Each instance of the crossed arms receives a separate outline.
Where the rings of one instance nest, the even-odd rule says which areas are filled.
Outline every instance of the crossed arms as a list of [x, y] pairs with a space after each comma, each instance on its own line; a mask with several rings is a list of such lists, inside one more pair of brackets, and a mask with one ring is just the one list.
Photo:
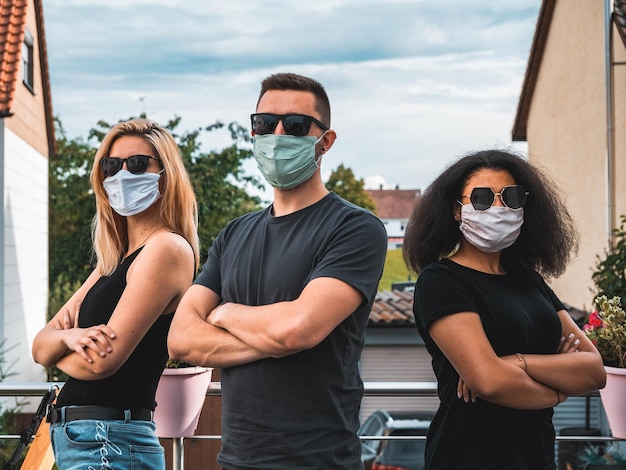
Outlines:
[[577, 395], [603, 387], [606, 379], [601, 357], [591, 342], [581, 331], [566, 311], [562, 310], [558, 312], [561, 323], [563, 339], [557, 354], [538, 355], [525, 353], [522, 360], [516, 355], [498, 357], [488, 340], [479, 317], [476, 313], [464, 312], [444, 317], [434, 322], [428, 330], [431, 336], [459, 374], [458, 396], [467, 402], [472, 401], [477, 397], [499, 405], [519, 409], [545, 409], [556, 405], [558, 400], [563, 401], [570, 395]]
[[200, 285], [193, 285], [182, 299], [174, 317], [168, 337], [168, 347], [170, 356], [193, 364], [210, 367], [230, 367], [244, 364], [270, 357], [281, 357], [314, 347], [329, 335], [331, 331], [356, 310], [363, 301], [363, 296], [357, 289], [336, 278], [320, 277], [310, 281], [297, 299], [260, 306], [249, 306], [232, 303], [220, 304], [221, 299], [213, 290]]
[[193, 253], [190, 246], [181, 236], [166, 231], [152, 238], [133, 262], [126, 276], [127, 282], [126, 288], [107, 323], [84, 328], [78, 327], [78, 318], [81, 304], [87, 293], [101, 276], [94, 271], [85, 282], [42, 330], [35, 337], [32, 350], [34, 360], [46, 367], [55, 366], [72, 377], [83, 380], [96, 380], [111, 376], [125, 363], [149, 329], [161, 314], [174, 311], [180, 299], [193, 279], [194, 264]]

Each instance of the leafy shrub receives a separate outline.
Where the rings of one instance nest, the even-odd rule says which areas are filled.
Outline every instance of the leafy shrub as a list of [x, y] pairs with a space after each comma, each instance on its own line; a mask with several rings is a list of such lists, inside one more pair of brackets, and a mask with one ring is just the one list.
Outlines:
[[605, 251], [604, 257], [597, 256], [597, 263], [592, 279], [597, 289], [596, 297], [601, 296], [605, 296], [609, 299], [617, 296], [624, 300], [626, 297], [626, 215], [622, 215], [620, 227], [613, 231], [614, 237], [612, 245], [608, 251]]

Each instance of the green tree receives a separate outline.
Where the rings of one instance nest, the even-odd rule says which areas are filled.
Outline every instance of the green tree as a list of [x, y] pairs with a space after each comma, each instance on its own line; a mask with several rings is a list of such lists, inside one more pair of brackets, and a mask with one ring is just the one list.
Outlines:
[[341, 197], [356, 205], [364, 208], [376, 213], [376, 207], [374, 202], [370, 195], [364, 190], [364, 179], [357, 179], [350, 168], [340, 164], [331, 174], [325, 185], [327, 189], [334, 192]]
[[57, 154], [49, 162], [49, 299], [48, 307], [50, 315], [55, 313], [84, 280], [91, 269], [91, 237], [90, 232], [91, 222], [95, 209], [95, 200], [89, 184], [89, 176], [96, 149], [80, 138], [72, 140], [68, 138], [60, 120], [55, 119]]
[[214, 239], [227, 222], [237, 216], [250, 212], [259, 208], [260, 201], [258, 197], [249, 195], [246, 191], [247, 186], [262, 190], [262, 184], [256, 177], [245, 174], [241, 163], [252, 156], [252, 149], [243, 147], [251, 142], [250, 132], [235, 122], [229, 124], [228, 128], [233, 144], [219, 151], [201, 152], [198, 142], [202, 132], [210, 132], [225, 127], [220, 121], [210, 126], [185, 133], [177, 139], [197, 197], [199, 209], [199, 237], [203, 253], [207, 253]]

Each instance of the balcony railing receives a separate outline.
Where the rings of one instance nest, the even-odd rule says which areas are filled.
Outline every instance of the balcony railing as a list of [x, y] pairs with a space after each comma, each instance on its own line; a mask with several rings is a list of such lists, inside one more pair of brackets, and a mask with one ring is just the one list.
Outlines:
[[[437, 382], [364, 382], [364, 392], [366, 396], [404, 397], [408, 396], [415, 397], [437, 397]], [[25, 397], [42, 397], [53, 386], [62, 386], [62, 383], [54, 382], [0, 382], [0, 397], [20, 396]], [[556, 435], [557, 442], [598, 442], [623, 441], [623, 439], [616, 438], [609, 436], [591, 436], [587, 435], [581, 436], [570, 435], [566, 436]], [[183, 438], [174, 438], [173, 443], [173, 470], [182, 470], [184, 457], [183, 453]], [[362, 436], [361, 439], [366, 440], [424, 440], [426, 436]], [[212, 382], [207, 392], [207, 396], [221, 396], [221, 382]], [[197, 439], [220, 440], [221, 435], [195, 435], [184, 439]], [[0, 439], [20, 439], [20, 435], [0, 435]], [[593, 392], [588, 396], [598, 396], [598, 392]]]

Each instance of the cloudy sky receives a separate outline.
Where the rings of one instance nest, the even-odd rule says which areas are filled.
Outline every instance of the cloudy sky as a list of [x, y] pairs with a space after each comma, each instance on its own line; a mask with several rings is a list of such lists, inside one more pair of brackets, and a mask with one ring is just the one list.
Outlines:
[[[254, 111], [261, 79], [274, 72], [294, 72], [317, 78], [325, 87], [331, 100], [333, 123], [339, 138], [322, 163], [324, 178], [342, 162], [371, 187], [425, 188], [447, 164], [463, 153], [481, 148], [511, 148], [511, 131], [541, 1], [438, 0], [43, 0], [54, 110], [71, 138], [85, 137], [100, 119], [112, 123], [146, 111], [149, 118], [163, 123], [177, 115], [183, 118], [179, 130], [189, 130], [214, 123], [235, 121], [249, 128], [249, 114]], [[226, 134], [212, 133], [203, 144], [205, 150], [220, 149], [231, 143]], [[257, 171], [252, 161], [246, 165], [250, 172]]]

